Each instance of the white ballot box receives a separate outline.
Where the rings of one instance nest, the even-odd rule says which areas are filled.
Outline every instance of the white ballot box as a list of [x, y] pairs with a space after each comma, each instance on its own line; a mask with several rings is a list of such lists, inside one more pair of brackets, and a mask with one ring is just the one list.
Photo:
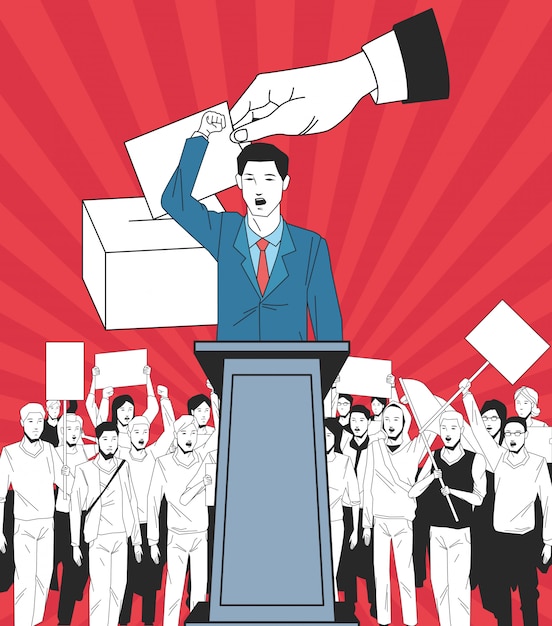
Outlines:
[[217, 263], [209, 253], [170, 217], [152, 220], [145, 198], [84, 200], [82, 236], [83, 256], [83, 279], [106, 330], [185, 326], [210, 325], [217, 323]]

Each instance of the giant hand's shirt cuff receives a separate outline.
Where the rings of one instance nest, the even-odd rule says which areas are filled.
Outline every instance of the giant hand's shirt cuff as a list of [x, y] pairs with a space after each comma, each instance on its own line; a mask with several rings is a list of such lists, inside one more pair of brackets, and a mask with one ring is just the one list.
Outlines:
[[406, 100], [408, 96], [408, 88], [405, 69], [401, 52], [395, 32], [391, 31], [366, 44], [361, 48], [367, 57], [372, 69], [378, 87], [370, 93], [375, 103], [380, 104]]
[[395, 24], [392, 31], [366, 44], [363, 48], [374, 73], [377, 89], [371, 93], [376, 104], [386, 103], [400, 100], [404, 103], [421, 102], [448, 98], [450, 89], [447, 60], [439, 28], [433, 11], [431, 9]]

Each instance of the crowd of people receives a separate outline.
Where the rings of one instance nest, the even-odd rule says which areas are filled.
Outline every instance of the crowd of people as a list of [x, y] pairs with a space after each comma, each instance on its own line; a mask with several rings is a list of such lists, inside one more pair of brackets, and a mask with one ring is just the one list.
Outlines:
[[[344, 591], [344, 600], [352, 606], [357, 599], [357, 578], [365, 579], [371, 614], [380, 625], [391, 624], [391, 545], [398, 580], [403, 624], [411, 626], [418, 623], [416, 589], [424, 584], [429, 555], [430, 578], [440, 626], [469, 626], [471, 591], [479, 586], [483, 607], [493, 615], [500, 626], [512, 625], [512, 590], [518, 589], [524, 626], [538, 625], [538, 568], [546, 572], [552, 549], [552, 486], [547, 460], [530, 450], [545, 423], [536, 419], [539, 414], [537, 391], [524, 386], [514, 392], [515, 415], [508, 417], [507, 405], [493, 398], [477, 405], [467, 379], [460, 382], [465, 415], [447, 406], [437, 420], [411, 437], [411, 413], [404, 397], [399, 402], [392, 377], [392, 398], [372, 398], [370, 410], [346, 393], [333, 395], [331, 417], [325, 420], [336, 589]], [[345, 514], [334, 503], [339, 497]], [[440, 444], [430, 447], [439, 436]]]
[[[460, 382], [465, 415], [448, 406], [427, 429], [411, 428], [411, 407], [397, 394], [394, 377], [390, 375], [391, 398], [373, 397], [369, 407], [345, 393], [332, 392], [324, 421], [335, 598], [354, 608], [357, 597], [357, 579], [365, 580], [371, 615], [382, 625], [391, 624], [391, 547], [399, 587], [403, 624], [418, 624], [416, 588], [424, 584], [429, 553], [429, 577], [441, 626], [470, 625], [470, 592], [479, 586], [483, 607], [494, 615], [500, 626], [512, 624], [512, 589], [519, 589], [524, 625], [538, 624], [538, 567], [545, 571], [552, 551], [552, 485], [546, 459], [531, 451], [527, 435], [547, 425], [539, 420], [538, 393], [525, 386], [514, 393], [515, 416], [509, 417], [505, 403], [491, 398], [478, 405], [467, 380]], [[64, 417], [60, 400], [26, 404], [20, 411], [23, 439], [1, 449], [0, 461], [0, 559], [13, 554], [14, 620], [16, 626], [33, 626], [42, 622], [49, 590], [59, 590], [58, 624], [70, 624], [76, 602], [81, 601], [88, 578], [90, 625], [129, 624], [134, 594], [142, 596], [142, 621], [147, 625], [155, 622], [157, 592], [165, 579], [163, 623], [178, 625], [186, 579], [189, 571], [188, 604], [190, 609], [207, 598], [214, 513], [207, 493], [215, 478], [213, 468], [217, 460], [220, 401], [208, 380], [208, 393], [190, 397], [184, 414], [177, 418], [167, 387], [159, 385], [155, 394], [149, 366], [145, 366], [146, 410], [137, 416], [133, 397], [104, 387], [98, 406], [96, 385], [99, 369], [93, 367], [90, 391], [85, 404], [95, 436], [86, 436], [76, 402], [69, 402]], [[150, 425], [160, 411], [164, 430], [155, 442], [150, 440]], [[7, 568], [4, 560], [1, 589], [8, 589]]]
[[[157, 591], [161, 588], [163, 568], [167, 564], [163, 624], [178, 624], [188, 564], [192, 570], [189, 609], [206, 598], [208, 579], [208, 549], [209, 509], [205, 491], [215, 478], [206, 472], [206, 463], [216, 463], [219, 400], [209, 383], [210, 395], [198, 394], [188, 400], [186, 413], [177, 419], [167, 388], [159, 384], [156, 396], [151, 379], [151, 368], [145, 366], [147, 407], [142, 415], [135, 415], [135, 402], [131, 395], [115, 395], [112, 387], [103, 388], [100, 404], [96, 405], [96, 381], [100, 368], [94, 367], [86, 408], [96, 436], [86, 436], [76, 402], [70, 401], [63, 419], [60, 400], [48, 400], [45, 405], [28, 402], [19, 413], [24, 438], [4, 447], [0, 455], [0, 520], [6, 525], [0, 528], [0, 551], [3, 557], [13, 553], [14, 623], [18, 626], [33, 626], [43, 621], [49, 589], [59, 590], [58, 619], [60, 625], [71, 624], [75, 603], [81, 599], [89, 578], [89, 624], [101, 626], [129, 624], [134, 593], [142, 596], [142, 619], [145, 624], [154, 624]], [[161, 409], [163, 431], [156, 441], [150, 443], [150, 425]], [[5, 507], [7, 499], [13, 505], [13, 518]], [[60, 562], [62, 566], [61, 582], [57, 579]], [[4, 591], [11, 582], [2, 581]], [[8, 569], [6, 560], [2, 569], [6, 573]]]

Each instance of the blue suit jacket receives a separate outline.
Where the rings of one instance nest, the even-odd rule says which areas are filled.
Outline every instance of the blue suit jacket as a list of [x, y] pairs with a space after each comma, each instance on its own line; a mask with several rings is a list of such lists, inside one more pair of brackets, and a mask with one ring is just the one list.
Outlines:
[[192, 198], [191, 193], [208, 143], [202, 136], [186, 140], [180, 162], [163, 193], [162, 207], [205, 248], [218, 262], [218, 340], [233, 341], [261, 340], [266, 341], [291, 341], [307, 339], [307, 308], [310, 314], [316, 340], [342, 340], [342, 322], [326, 242], [316, 233], [284, 223], [281, 242], [264, 296], [260, 293], [248, 246], [244, 217], [235, 212], [211, 213], [199, 202]]

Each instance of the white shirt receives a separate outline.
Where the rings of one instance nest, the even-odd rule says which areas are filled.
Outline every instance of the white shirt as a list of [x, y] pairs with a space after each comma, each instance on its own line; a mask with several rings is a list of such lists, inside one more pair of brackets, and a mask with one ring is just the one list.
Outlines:
[[113, 465], [110, 472], [99, 466], [99, 472], [100, 488], [102, 494], [99, 501], [96, 505], [100, 510], [100, 518], [98, 530], [98, 535], [117, 533], [125, 533], [125, 527], [123, 519], [123, 492], [120, 480], [114, 479], [109, 482], [117, 468], [117, 465]]
[[[370, 449], [371, 439], [370, 444], [365, 448], [360, 451], [360, 455], [357, 467], [355, 471], [358, 483], [360, 498], [360, 506], [364, 507], [364, 479], [366, 472], [368, 454], [371, 453]], [[350, 459], [354, 471], [355, 467], [355, 463], [357, 458], [357, 450], [351, 446], [351, 443], [354, 439], [352, 435], [346, 431], [347, 435], [344, 442], [342, 438], [342, 453]], [[367, 432], [366, 436], [369, 436]]]
[[[65, 499], [62, 488], [59, 490], [55, 506], [56, 511], [62, 512], [68, 514], [70, 509], [70, 493], [75, 473], [76, 467], [81, 464], [89, 460], [87, 450], [84, 445], [76, 445], [73, 447], [68, 446], [66, 462], [71, 472], [71, 476], [67, 477], [68, 481], [68, 494]], [[63, 446], [58, 446], [55, 450], [60, 459], [63, 463]], [[89, 446], [92, 452], [91, 456], [93, 456], [95, 452], [95, 446]]]
[[12, 444], [4, 447], [0, 456], [0, 503], [5, 502], [8, 489], [11, 483], [14, 493], [14, 517], [19, 520], [32, 520], [53, 518], [54, 509], [54, 484], [61, 486], [63, 482], [61, 472], [62, 465], [59, 457], [50, 443], [40, 440], [37, 453], [33, 455], [23, 447], [23, 441]]
[[347, 456], [338, 453], [334, 453], [333, 458], [327, 457], [328, 479], [328, 485], [330, 516], [330, 521], [337, 521], [343, 519], [343, 505], [352, 506], [360, 504], [360, 497], [357, 478], [350, 460]]
[[370, 93], [375, 103], [379, 104], [406, 100], [408, 96], [408, 88], [404, 63], [395, 31], [391, 31], [367, 43], [362, 48], [368, 59], [378, 87]]
[[195, 451], [188, 453], [189, 462], [186, 466], [182, 461], [182, 452], [178, 449], [173, 453], [159, 457], [156, 461], [148, 495], [147, 534], [150, 545], [156, 544], [159, 539], [159, 511], [163, 494], [167, 501], [167, 527], [169, 531], [179, 534], [207, 531], [208, 525], [208, 512], [204, 490], [200, 491], [187, 505], [182, 505], [180, 500], [186, 489], [202, 482], [205, 475], [205, 464], [200, 455]]
[[513, 465], [511, 461], [512, 457], [511, 453], [507, 451], [503, 453], [495, 469], [495, 499], [493, 521], [494, 528], [498, 532], [521, 535], [533, 530], [535, 526], [534, 504], [537, 496], [541, 499], [543, 515], [543, 542], [548, 545], [552, 545], [552, 520], [550, 507], [552, 503], [552, 484], [545, 459], [530, 453], [523, 448], [517, 455], [522, 462], [518, 465]]
[[139, 455], [133, 447], [129, 448], [119, 448], [117, 455], [118, 457], [127, 461], [134, 490], [137, 499], [138, 513], [140, 525], [147, 523], [147, 498], [156, 459], [161, 456], [167, 454], [173, 439], [173, 433], [165, 430], [158, 440], [144, 449], [144, 455]]
[[128, 463], [131, 479], [137, 500], [138, 514], [140, 524], [147, 523], [147, 498], [156, 459], [154, 455], [146, 449], [146, 453], [144, 457], [133, 456], [134, 449], [123, 449], [118, 450], [118, 456], [125, 459]]
[[[385, 441], [380, 439], [370, 443], [369, 447], [364, 486], [363, 528], [369, 528], [373, 527], [373, 517], [396, 518], [403, 518], [411, 521], [415, 518], [416, 501], [408, 495], [410, 487], [414, 484], [419, 465], [426, 453], [421, 435], [412, 440], [406, 440], [393, 452], [389, 450]], [[431, 444], [433, 433], [426, 433], [427, 441]]]

